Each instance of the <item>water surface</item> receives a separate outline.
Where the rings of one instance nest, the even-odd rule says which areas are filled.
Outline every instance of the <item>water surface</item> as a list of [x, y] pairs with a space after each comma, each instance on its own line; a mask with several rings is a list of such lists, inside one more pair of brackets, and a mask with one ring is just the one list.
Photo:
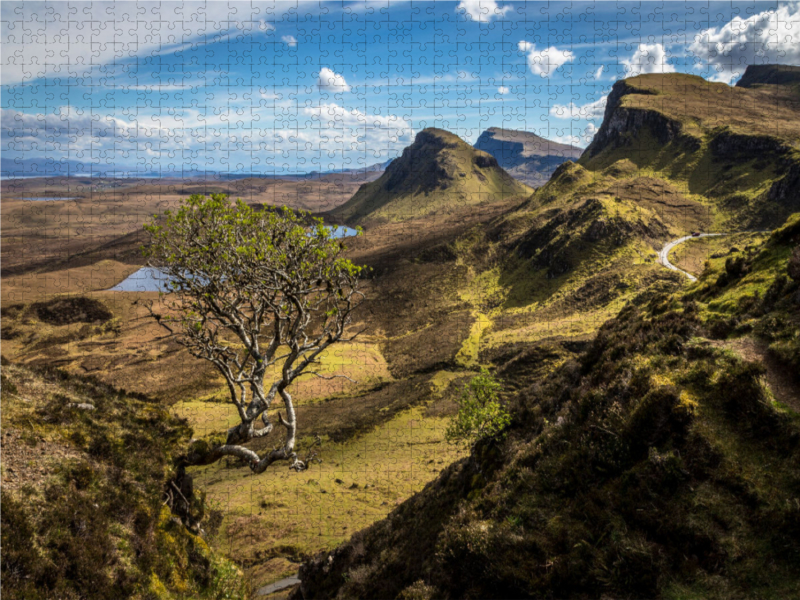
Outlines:
[[76, 200], [80, 198], [74, 197], [23, 197], [18, 199], [22, 200], [31, 201], [51, 201], [72, 200]]
[[[169, 291], [168, 284], [171, 278], [159, 269], [151, 267], [143, 267], [136, 271], [121, 282], [110, 289], [109, 291], [132, 292], [165, 292]], [[358, 232], [355, 229], [343, 226], [329, 226], [334, 238], [343, 238], [353, 236]]]

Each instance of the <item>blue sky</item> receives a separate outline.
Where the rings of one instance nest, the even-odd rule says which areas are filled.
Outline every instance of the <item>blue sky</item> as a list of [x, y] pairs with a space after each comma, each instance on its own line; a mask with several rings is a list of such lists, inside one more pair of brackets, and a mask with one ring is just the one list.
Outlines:
[[282, 173], [366, 166], [396, 156], [422, 128], [433, 126], [449, 129], [472, 143], [484, 129], [493, 126], [532, 131], [548, 138], [585, 146], [602, 120], [605, 98], [615, 80], [645, 72], [687, 72], [717, 81], [734, 82], [748, 64], [771, 62], [800, 65], [800, 7], [796, 4], [758, 3], [510, 2], [478, 0], [459, 2], [115, 2], [2, 2], [2, 157], [68, 159], [107, 168], [165, 171], [188, 169]]

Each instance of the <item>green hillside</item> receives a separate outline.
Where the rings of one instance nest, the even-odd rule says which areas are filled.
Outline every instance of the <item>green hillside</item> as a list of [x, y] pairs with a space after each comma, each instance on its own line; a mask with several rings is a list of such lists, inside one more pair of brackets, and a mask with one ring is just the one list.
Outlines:
[[302, 568], [302, 598], [505, 598], [538, 597], [786, 598], [800, 595], [800, 382], [788, 376], [800, 363], [800, 214], [758, 248], [714, 260], [698, 285], [682, 290], [675, 283], [641, 295], [605, 325], [585, 352], [544, 375], [526, 376], [530, 365], [547, 366], [547, 346], [530, 347], [497, 366], [496, 373], [516, 392], [507, 394], [506, 403], [515, 416], [504, 440], [483, 443], [382, 521], [359, 533], [346, 544]]
[[[799, 122], [792, 79], [767, 72], [749, 75], [753, 87], [731, 87], [680, 74], [642, 76], [615, 84], [600, 132], [578, 162], [559, 165], [549, 182], [514, 209], [437, 250], [437, 260], [456, 265], [465, 273], [460, 294], [475, 314], [473, 356], [506, 383], [504, 401], [514, 418], [505, 438], [481, 444], [389, 516], [303, 567], [297, 598], [492, 598], [549, 597], [780, 598], [800, 595], [800, 521], [797, 500], [800, 496], [800, 382], [790, 375], [800, 367], [800, 222], [796, 178]], [[745, 231], [758, 228], [776, 230], [687, 243], [685, 248], [714, 248], [697, 261], [697, 284], [657, 263], [657, 253], [667, 242], [696, 231]]]
[[[683, 276], [666, 270], [659, 264], [658, 253], [667, 242], [695, 232], [738, 232], [771, 229], [800, 208], [799, 161], [800, 116], [794, 84], [755, 84], [754, 88], [732, 87], [681, 74], [644, 75], [616, 83], [608, 100], [604, 121], [596, 137], [577, 163], [567, 161], [558, 167], [550, 180], [514, 211], [509, 212], [481, 233], [499, 256], [492, 271], [481, 276], [502, 291], [502, 311], [496, 311], [480, 342], [485, 355], [503, 344], [534, 341], [554, 336], [588, 336], [641, 291], [662, 281], [683, 281]], [[775, 79], [765, 70], [761, 76], [751, 75], [750, 80]], [[722, 238], [720, 244], [734, 245], [734, 238]]]
[[514, 179], [498, 166], [497, 160], [489, 154], [475, 149], [455, 135], [440, 129], [429, 128], [418, 133], [413, 144], [405, 149], [402, 155], [393, 161], [378, 180], [363, 185], [349, 201], [332, 212], [332, 216], [349, 224], [363, 223], [369, 221], [400, 221], [422, 216], [455, 212], [465, 205], [478, 204], [519, 197], [524, 199], [532, 190]]
[[175, 510], [187, 516], [186, 525], [168, 507], [164, 495], [173, 470], [172, 457], [184, 449], [192, 433], [184, 421], [173, 418], [158, 403], [143, 396], [121, 392], [97, 381], [49, 368], [29, 368], [4, 362], [2, 379], [3, 482], [2, 499], [2, 584], [4, 597], [31, 599], [103, 599], [112, 598], [159, 599], [248, 598], [241, 571], [208, 546], [220, 522], [211, 512], [203, 518], [205, 508], [202, 493], [193, 494], [191, 479], [178, 480], [180, 494], [192, 504]]

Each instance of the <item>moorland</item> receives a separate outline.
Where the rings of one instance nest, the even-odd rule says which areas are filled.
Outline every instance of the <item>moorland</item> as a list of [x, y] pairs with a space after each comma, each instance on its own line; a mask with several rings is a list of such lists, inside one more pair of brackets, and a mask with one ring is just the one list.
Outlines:
[[[615, 83], [600, 130], [579, 158], [564, 155], [534, 190], [501, 168], [507, 157], [476, 149], [448, 131], [426, 128], [384, 171], [323, 175], [310, 179], [177, 180], [29, 179], [2, 183], [2, 278], [4, 587], [35, 598], [58, 592], [66, 597], [240, 597], [299, 571], [302, 583], [285, 592], [296, 598], [749, 597], [790, 597], [799, 594], [800, 353], [800, 68], [752, 66], [736, 87], [681, 74], [648, 74]], [[146, 308], [164, 301], [158, 294], [108, 291], [143, 265], [144, 221], [192, 194], [227, 193], [257, 207], [282, 205], [313, 211], [331, 224], [362, 225], [365, 234], [345, 240], [349, 259], [369, 268], [362, 282], [365, 299], [352, 324], [364, 334], [322, 355], [322, 371], [349, 379], [300, 378], [293, 388], [303, 445], [320, 436], [322, 461], [299, 473], [276, 467], [256, 476], [234, 459], [189, 470], [193, 510], [202, 513], [202, 531], [188, 530], [162, 502], [163, 487], [175, 478], [171, 459], [188, 440], [223, 431], [238, 418], [215, 371], [165, 335]], [[484, 367], [503, 383], [501, 398], [513, 418], [503, 435], [466, 446], [449, 444], [444, 435], [462, 389]], [[671, 251], [669, 261], [699, 281], [658, 262], [664, 244], [696, 232], [723, 232], [729, 235], [688, 240]], [[271, 433], [249, 443], [260, 452], [278, 443]], [[100, 577], [105, 595], [86, 592]], [[36, 202], [23, 197], [77, 198]]]

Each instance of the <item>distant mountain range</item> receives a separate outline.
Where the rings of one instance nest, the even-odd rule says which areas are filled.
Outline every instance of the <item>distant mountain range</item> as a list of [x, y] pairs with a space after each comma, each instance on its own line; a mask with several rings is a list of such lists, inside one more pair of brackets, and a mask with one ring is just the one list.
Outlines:
[[201, 177], [218, 180], [234, 180], [250, 178], [283, 179], [313, 179], [338, 174], [353, 175], [383, 172], [393, 159], [359, 168], [347, 168], [325, 171], [314, 171], [303, 173], [223, 172], [208, 170], [182, 169], [178, 170], [138, 170], [133, 167], [124, 166], [114, 167], [102, 167], [96, 164], [77, 161], [39, 157], [35, 158], [18, 159], [2, 158], [0, 168], [3, 177], [46, 177], [61, 176], [82, 177], [91, 176], [95, 177], [154, 178], [160, 177], [197, 178]]
[[60, 160], [52, 158], [36, 158], [18, 159], [4, 158], [0, 159], [0, 167], [3, 177], [18, 176], [34, 176], [38, 175], [45, 176], [60, 175], [64, 176], [96, 175], [102, 172], [96, 166], [73, 160]]
[[475, 144], [475, 148], [488, 153], [495, 157], [499, 165], [515, 178], [533, 187], [538, 187], [547, 182], [552, 174], [559, 165], [568, 160], [577, 160], [584, 151], [580, 148], [552, 141], [529, 132], [491, 127], [480, 136]]

